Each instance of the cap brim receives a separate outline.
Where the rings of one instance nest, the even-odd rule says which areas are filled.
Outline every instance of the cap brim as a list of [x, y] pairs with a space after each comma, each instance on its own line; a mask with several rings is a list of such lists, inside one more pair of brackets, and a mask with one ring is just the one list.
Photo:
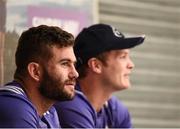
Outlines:
[[127, 44], [126, 48], [132, 48], [138, 45], [143, 43], [145, 38], [145, 35], [144, 35], [137, 37], [125, 38], [125, 44]]
[[116, 46], [114, 46], [115, 48], [113, 49], [127, 49], [132, 48], [138, 45], [143, 43], [145, 38], [145, 35], [141, 35], [143, 36], [136, 37], [132, 37], [121, 39], [117, 39], [116, 42]]

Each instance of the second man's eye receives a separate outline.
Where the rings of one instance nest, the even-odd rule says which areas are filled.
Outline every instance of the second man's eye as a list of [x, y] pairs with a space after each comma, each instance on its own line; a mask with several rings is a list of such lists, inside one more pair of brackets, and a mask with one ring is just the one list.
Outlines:
[[64, 66], [70, 66], [70, 63], [68, 62], [61, 62], [61, 65]]
[[124, 59], [128, 56], [126, 55], [122, 55], [118, 57], [121, 59]]

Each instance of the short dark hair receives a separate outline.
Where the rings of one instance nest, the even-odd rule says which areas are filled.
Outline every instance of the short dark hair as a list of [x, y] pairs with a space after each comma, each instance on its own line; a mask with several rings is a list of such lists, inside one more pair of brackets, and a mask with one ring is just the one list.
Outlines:
[[73, 46], [74, 44], [74, 36], [58, 27], [54, 26], [40, 25], [41, 26], [33, 27], [32, 27], [27, 30], [23, 32], [19, 39], [17, 49], [15, 55], [15, 61], [17, 68], [14, 75], [15, 79], [18, 75], [24, 75], [26, 71], [27, 66], [30, 62], [35, 61], [37, 62], [42, 59], [45, 60], [47, 60], [52, 57], [52, 54], [50, 50], [48, 49], [52, 47], [52, 46], [56, 46], [62, 48], [62, 47]]

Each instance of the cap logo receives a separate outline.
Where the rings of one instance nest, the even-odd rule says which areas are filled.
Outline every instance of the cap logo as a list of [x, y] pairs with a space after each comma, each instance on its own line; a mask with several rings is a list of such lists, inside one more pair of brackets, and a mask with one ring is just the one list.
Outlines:
[[115, 28], [113, 27], [111, 27], [113, 32], [115, 36], [122, 38], [125, 36]]

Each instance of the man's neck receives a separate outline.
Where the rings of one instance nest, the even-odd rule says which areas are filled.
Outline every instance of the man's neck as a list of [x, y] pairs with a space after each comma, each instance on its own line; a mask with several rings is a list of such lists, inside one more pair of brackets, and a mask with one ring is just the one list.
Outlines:
[[32, 94], [32, 92], [28, 92], [28, 97], [30, 100], [35, 106], [39, 115], [39, 116], [43, 116], [44, 113], [49, 110], [49, 109], [54, 103], [55, 102], [45, 97], [38, 93], [39, 92], [34, 91]]
[[99, 112], [103, 106], [106, 102], [107, 101], [108, 101], [112, 93], [108, 91], [107, 91], [103, 88], [102, 87], [100, 83], [97, 82], [99, 81], [93, 80], [94, 81], [87, 79], [82, 79], [84, 80], [80, 80], [79, 83], [82, 91], [87, 98], [90, 103], [96, 111], [97, 112]]

